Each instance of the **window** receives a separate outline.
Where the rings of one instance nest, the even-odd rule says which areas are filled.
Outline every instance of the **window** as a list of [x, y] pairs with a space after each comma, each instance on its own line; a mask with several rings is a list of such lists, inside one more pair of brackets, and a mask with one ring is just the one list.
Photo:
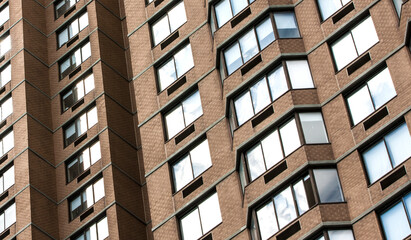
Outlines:
[[90, 185], [83, 191], [82, 191], [69, 200], [70, 215], [70, 219], [73, 220], [74, 219], [99, 200], [105, 196], [104, 186], [104, 182], [103, 178], [102, 178]]
[[401, 12], [403, 1], [404, 0], [393, 0], [393, 1], [395, 8], [396, 12], [397, 12], [399, 18], [401, 16]]
[[194, 209], [188, 214], [181, 218], [180, 224], [182, 235], [183, 240], [194, 240], [198, 239], [207, 233], [220, 223], [222, 222], [222, 220], [218, 198], [217, 192], [213, 194], [201, 203]]
[[[277, 38], [298, 38], [300, 36], [295, 16], [293, 12], [278, 12], [273, 14], [273, 18], [271, 15], [253, 28], [244, 34], [236, 41], [223, 51], [224, 53], [224, 58], [228, 75], [230, 75], [266, 47]], [[276, 33], [273, 28], [273, 23], [275, 23], [276, 29]]]
[[61, 95], [62, 105], [63, 111], [66, 111], [81, 99], [92, 90], [93, 90], [95, 86], [94, 83], [94, 75], [91, 73], [74, 84], [74, 85], [70, 86], [68, 90], [63, 92]]
[[391, 99], [396, 96], [396, 93], [388, 68], [385, 68], [376, 75], [366, 82], [366, 84], [358, 89], [354, 93], [347, 97], [347, 101], [353, 124], [356, 125], [368, 116], [385, 104]]
[[332, 15], [348, 3], [351, 1], [349, 0], [318, 0], [318, 3], [321, 15], [323, 21], [330, 17]]
[[91, 226], [84, 230], [81, 234], [76, 236], [73, 240], [103, 240], [109, 237], [108, 226], [107, 217], [104, 217], [91, 225]]
[[70, 23], [57, 33], [57, 37], [58, 45], [59, 49], [61, 47], [67, 42], [75, 36], [86, 27], [87, 27], [89, 23], [88, 20], [88, 13], [86, 12], [76, 18], [72, 21]]
[[6, 54], [11, 48], [11, 38], [9, 33], [7, 33], [0, 37], [0, 56], [2, 56]]
[[185, 9], [183, 0], [179, 3], [165, 14], [165, 15], [155, 22], [152, 26], [152, 30], [154, 45], [158, 44], [166, 38], [172, 33], [185, 23], [187, 21]]
[[84, 133], [98, 122], [97, 112], [97, 108], [93, 106], [93, 108], [89, 110], [76, 119], [70, 124], [66, 127], [64, 129], [65, 146], [69, 145], [73, 142], [81, 135]]
[[90, 42], [87, 42], [87, 43], [77, 49], [73, 52], [71, 52], [69, 56], [62, 60], [59, 64], [60, 79], [62, 79], [75, 69], [78, 66], [92, 55], [91, 54]]
[[13, 186], [15, 182], [14, 167], [15, 166], [12, 166], [10, 167], [0, 175], [0, 194], [4, 192], [12, 186]]
[[182, 130], [193, 122], [203, 114], [202, 109], [200, 95], [198, 89], [197, 91], [184, 100], [179, 105], [169, 112], [165, 114], [165, 119], [167, 130], [167, 134], [169, 140]]
[[410, 224], [411, 218], [411, 193], [408, 193], [398, 202], [391, 207], [380, 215], [380, 218], [385, 236], [387, 240], [391, 240], [404, 239], [408, 237], [411, 233], [411, 228]]
[[60, 17], [62, 15], [79, 1], [80, 0], [60, 0], [55, 2], [55, 11], [56, 19]]
[[[258, 224], [258, 226], [253, 226], [252, 231], [258, 231], [262, 240], [268, 239], [294, 220], [299, 216], [303, 214], [316, 204], [315, 191], [312, 190], [317, 186], [317, 190], [320, 197], [320, 203], [335, 203], [344, 201], [337, 172], [335, 169], [313, 169], [310, 173], [293, 184], [292, 184], [273, 196], [267, 203], [256, 209], [255, 214], [252, 225]], [[310, 178], [314, 178], [315, 185], [314, 185]], [[323, 199], [321, 196], [328, 196], [328, 198]], [[255, 232], [251, 234], [254, 236], [258, 235]], [[320, 172], [321, 177], [318, 177]]]
[[0, 138], [0, 156], [2, 156], [4, 155], [11, 150], [14, 146], [14, 136], [13, 131], [11, 131], [7, 133]]
[[4, 87], [5, 85], [6, 84], [11, 81], [11, 64], [8, 64], [0, 70], [0, 88]]
[[317, 240], [354, 240], [354, 236], [352, 230], [348, 229], [339, 229], [337, 230], [328, 230], [324, 231], [322, 235], [319, 237], [315, 239]]
[[219, 28], [225, 24], [227, 22], [234, 16], [235, 16], [239, 13], [250, 4], [256, 0], [221, 0], [214, 6], [217, 21], [218, 27]]
[[[269, 169], [278, 163], [284, 158], [301, 146], [300, 135], [297, 126], [295, 118], [293, 118], [270, 133], [261, 140], [254, 146], [252, 148], [245, 152], [245, 157], [249, 172], [249, 177], [251, 181], [257, 178]], [[300, 120], [305, 141], [306, 144], [328, 143], [327, 133], [326, 132], [321, 113], [317, 112], [311, 112], [309, 113], [299, 113], [298, 115]]]
[[241, 125], [247, 121], [286, 92], [287, 92], [290, 86], [294, 89], [299, 89], [312, 88], [314, 87], [309, 66], [307, 60], [288, 60], [283, 62], [283, 64], [277, 67], [272, 71], [252, 85], [251, 87], [234, 99], [234, 104], [238, 125]]
[[212, 166], [211, 157], [209, 148], [208, 141], [207, 138], [189, 152], [189, 153], [172, 165], [172, 170], [174, 182], [175, 190], [177, 192], [186, 185], [201, 174], [210, 167]]
[[369, 16], [363, 20], [356, 26], [336, 41], [331, 44], [331, 50], [332, 50], [337, 70], [340, 70], [346, 66], [351, 62], [370, 48], [379, 41], [371, 16]]
[[168, 60], [162, 65], [158, 68], [157, 73], [159, 81], [159, 86], [161, 92], [182, 76], [194, 66], [194, 61], [193, 59], [191, 45], [189, 44], [177, 52]]
[[76, 178], [87, 169], [101, 158], [101, 154], [100, 141], [97, 141], [86, 148], [84, 149], [67, 163], [66, 167], [67, 171], [67, 178], [68, 182], [70, 182]]
[[11, 96], [1, 102], [0, 105], [0, 122], [1, 122], [7, 118], [8, 116], [12, 114], [13, 110], [12, 96], [11, 98]]
[[9, 20], [9, 5], [7, 4], [5, 4], [1, 10], [0, 8], [0, 26], [1, 26], [6, 22]]
[[1, 211], [0, 212], [0, 232], [2, 232], [16, 222], [16, 204], [14, 203], [12, 204]]
[[364, 151], [362, 155], [367, 172], [370, 183], [373, 183], [379, 179], [394, 168], [399, 165], [406, 160], [411, 156], [411, 138], [406, 123], [402, 123], [402, 124], [390, 132], [386, 135], [379, 141], [369, 148]]

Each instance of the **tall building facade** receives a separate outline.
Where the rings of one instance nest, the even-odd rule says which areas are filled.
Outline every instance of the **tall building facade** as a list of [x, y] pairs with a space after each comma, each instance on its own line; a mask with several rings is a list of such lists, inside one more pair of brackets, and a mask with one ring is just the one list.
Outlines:
[[208, 239], [326, 239], [403, 239], [411, 236], [411, 160], [411, 56], [410, 47], [411, 25], [411, 2], [404, 0], [95, 0], [3, 0], [0, 6], [0, 239]]

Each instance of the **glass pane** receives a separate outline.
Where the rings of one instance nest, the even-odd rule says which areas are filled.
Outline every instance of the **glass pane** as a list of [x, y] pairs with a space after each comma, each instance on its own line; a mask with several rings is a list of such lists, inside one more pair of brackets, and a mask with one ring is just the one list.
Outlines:
[[278, 133], [278, 130], [275, 130], [275, 131], [263, 139], [261, 143], [262, 145], [263, 152], [266, 165], [267, 169], [271, 168], [273, 166], [281, 160], [283, 159], [283, 154], [281, 144]]
[[259, 176], [266, 171], [262, 150], [260, 144], [259, 144], [246, 152], [248, 167], [249, 165], [249, 172], [251, 181], [255, 179]]
[[89, 41], [86, 45], [81, 48], [82, 59], [82, 63], [83, 62], [91, 56], [91, 48], [90, 43]]
[[168, 138], [170, 139], [183, 129], [185, 128], [184, 120], [183, 115], [182, 107], [180, 106], [179, 106], [165, 116], [165, 119], [167, 128]]
[[376, 109], [377, 109], [383, 105], [395, 96], [396, 96], [396, 92], [394, 88], [390, 74], [388, 68], [385, 68], [384, 70], [374, 77], [368, 82], [368, 86]]
[[352, 61], [358, 56], [355, 48], [353, 40], [350, 33], [348, 33], [339, 39], [331, 45], [331, 47], [333, 54], [337, 70], [341, 70], [343, 68]]
[[252, 30], [248, 32], [239, 39], [239, 43], [241, 48], [242, 58], [243, 56], [243, 61], [246, 62], [249, 60], [259, 52], [259, 50], [257, 44], [256, 35], [255, 37], [254, 29], [252, 29]]
[[91, 74], [84, 79], [85, 90], [85, 94], [89, 93], [90, 91], [94, 89], [95, 85], [94, 84], [94, 76], [95, 75]]
[[366, 86], [365, 86], [360, 89], [347, 98], [347, 101], [351, 115], [354, 125], [358, 124], [360, 122], [374, 111], [374, 109], [370, 95], [368, 90]]
[[70, 139], [75, 136], [76, 137], [77, 137], [76, 135], [76, 131], [75, 124], [71, 124], [66, 130], [65, 128], [65, 136], [66, 140]]
[[267, 239], [273, 235], [278, 231], [277, 220], [275, 216], [273, 203], [271, 200], [270, 202], [256, 212], [260, 233], [262, 240], [266, 240]]
[[98, 120], [97, 112], [97, 108], [95, 107], [91, 109], [91, 110], [87, 112], [87, 116], [88, 126], [89, 129], [96, 124], [97, 124]]
[[300, 147], [301, 143], [299, 137], [298, 131], [296, 125], [295, 119], [293, 119], [280, 128], [280, 134], [282, 141], [283, 146], [285, 155], [287, 156], [299, 147]]
[[181, 219], [181, 224], [182, 238], [185, 240], [196, 240], [203, 235], [202, 234], [202, 233], [198, 209], [196, 209]]
[[283, 94], [288, 91], [288, 86], [286, 80], [284, 71], [283, 66], [279, 66], [279, 67], [269, 74], [268, 75], [268, 81], [273, 101], [275, 100]]
[[366, 51], [376, 43], [379, 41], [373, 22], [371, 18], [372, 17], [369, 17], [355, 27], [352, 31], [353, 38], [358, 52], [360, 55]]
[[3, 193], [5, 189], [6, 191], [6, 188], [4, 188], [3, 177], [4, 176], [1, 176], [0, 179], [0, 193]]
[[405, 211], [404, 207], [402, 202], [399, 202], [390, 209], [381, 215], [381, 220], [385, 235], [388, 240], [392, 240], [403, 239], [411, 234], [411, 230]]
[[279, 194], [274, 197], [274, 202], [280, 228], [281, 229], [297, 217], [296, 211], [292, 194], [291, 189], [289, 186], [288, 188], [284, 190]]
[[75, 101], [76, 101], [84, 97], [84, 83], [85, 82], [81, 81], [80, 82], [76, 84], [74, 88], [75, 96]]
[[102, 179], [101, 179], [95, 183], [94, 184], [94, 198], [95, 200], [93, 201], [97, 202], [97, 201], [105, 196], [104, 183], [103, 177]]
[[314, 88], [313, 81], [311, 75], [310, 69], [307, 61], [305, 60], [294, 60], [292, 61], [286, 61], [286, 63], [288, 71], [290, 78], [292, 88], [295, 89]]
[[108, 227], [107, 216], [97, 223], [97, 229], [99, 240], [102, 240], [108, 237], [109, 236]]
[[191, 46], [189, 43], [188, 45], [175, 54], [174, 59], [175, 57], [175, 62], [177, 74], [177, 77], [181, 77], [184, 74], [194, 66], [194, 64]]
[[300, 37], [298, 29], [296, 20], [293, 12], [279, 12], [274, 14], [275, 21], [277, 28], [279, 36], [279, 38], [296, 38]]
[[187, 126], [202, 115], [203, 114], [200, 95], [198, 89], [197, 91], [185, 100], [182, 103], [184, 115], [186, 126]]
[[170, 10], [168, 14], [170, 23], [171, 31], [172, 33], [187, 21], [185, 9], [184, 4], [184, 2], [182, 1], [176, 6], [174, 8]]
[[2, 25], [7, 21], [9, 20], [9, 6], [7, 6], [1, 11], [0, 16], [0, 25]]
[[405, 208], [406, 208], [408, 214], [408, 218], [411, 218], [411, 192], [407, 194], [403, 199], [405, 204]]
[[260, 49], [263, 49], [276, 39], [274, 35], [272, 22], [270, 18], [268, 18], [265, 20], [260, 24], [256, 27], [256, 31], [260, 47]]
[[159, 44], [159, 43], [167, 37], [170, 33], [170, 29], [168, 19], [168, 18], [166, 15], [163, 17], [155, 23], [153, 24], [152, 28], [154, 44], [155, 45]]
[[306, 194], [304, 184], [302, 180], [301, 180], [293, 186], [293, 188], [296, 199], [299, 215], [300, 215], [306, 212], [309, 208]]
[[175, 190], [177, 191], [179, 190], [190, 182], [193, 178], [192, 166], [191, 165], [189, 156], [187, 155], [181, 160], [175, 164], [173, 166], [173, 175], [175, 186]]
[[158, 76], [160, 81], [159, 83], [161, 92], [163, 90], [173, 83], [177, 78], [176, 71], [174, 63], [174, 59], [172, 58], [158, 69]]
[[242, 95], [235, 100], [234, 102], [238, 124], [239, 125], [241, 125], [249, 119], [254, 116], [254, 113], [251, 98], [249, 91], [247, 91]]
[[[90, 238], [90, 240], [99, 240], [97, 236], [97, 233], [96, 224], [94, 224], [90, 227], [88, 235]], [[88, 238], [85, 240], [89, 240]]]
[[4, 224], [4, 213], [0, 215], [0, 230], [1, 232], [5, 229]]
[[88, 208], [92, 206], [93, 205], [95, 201], [94, 202], [93, 191], [92, 186], [90, 186], [85, 190], [87, 191], [83, 192], [83, 202], [87, 203], [86, 204], [87, 209]]
[[11, 132], [7, 134], [7, 135], [3, 137], [2, 142], [3, 140], [3, 147], [4, 151], [3, 154], [6, 153], [14, 147], [14, 135], [12, 130]]
[[12, 97], [11, 97], [5, 101], [1, 106], [1, 120], [3, 120], [13, 112], [13, 108]]
[[80, 31], [84, 29], [87, 25], [88, 27], [89, 22], [88, 21], [88, 14], [87, 12], [83, 14], [79, 19], [79, 21]]
[[392, 168], [388, 155], [385, 145], [383, 141], [380, 141], [380, 142], [376, 144], [362, 154], [366, 168], [370, 183], [374, 182], [391, 170]]
[[354, 238], [353, 234], [351, 230], [329, 230], [328, 233], [330, 240], [354, 240]]
[[88, 147], [87, 149], [85, 149], [82, 153], [81, 158], [83, 166], [83, 170], [82, 168], [83, 172], [84, 170], [89, 168], [91, 164], [90, 163], [90, 151]]
[[231, 12], [229, 0], [223, 0], [221, 1], [215, 5], [215, 12], [217, 20], [218, 26], [219, 28], [227, 22], [232, 18], [232, 12]]
[[60, 47], [65, 43], [68, 41], [68, 31], [69, 30], [65, 29], [63, 31], [58, 34], [58, 38], [59, 46]]
[[248, 3], [247, 0], [232, 0], [230, 1], [231, 3], [233, 14], [234, 15], [238, 14], [238, 13], [246, 7], [247, 7]]
[[255, 113], [257, 113], [263, 109], [268, 105], [271, 103], [270, 95], [269, 94], [268, 89], [267, 82], [265, 78], [263, 78], [253, 85], [250, 89], [252, 100], [253, 105]]
[[342, 202], [344, 201], [342, 192], [337, 172], [335, 169], [316, 169], [315, 168], [314, 173], [315, 180], [321, 203], [327, 203]]
[[3, 39], [0, 45], [1, 55], [3, 55], [11, 49], [11, 38], [9, 34], [7, 37]]
[[240, 49], [238, 43], [234, 43], [232, 46], [225, 51], [224, 52], [225, 62], [227, 67], [228, 75], [229, 75], [242, 66], [243, 62], [242, 61]]
[[391, 157], [392, 162], [393, 160], [394, 167], [397, 166], [406, 160], [411, 156], [411, 137], [408, 130], [406, 123], [403, 123], [403, 124], [394, 130], [389, 133], [385, 138], [388, 151]]
[[67, 171], [68, 177], [68, 181], [70, 181], [77, 177], [79, 174], [79, 163], [78, 159], [75, 159], [67, 165]]
[[[60, 74], [66, 73], [64, 72], [71, 66], [70, 59], [67, 59], [61, 63], [60, 68]], [[63, 75], [62, 77], [64, 77]]]
[[198, 207], [202, 226], [203, 232], [203, 234], [207, 233], [217, 225], [222, 222], [222, 220], [219, 203], [217, 193], [215, 193], [206, 200], [199, 205]]
[[299, 114], [302, 126], [305, 139], [306, 144], [328, 143], [328, 139], [325, 127], [321, 113], [317, 112], [318, 113], [301, 113]]
[[11, 65], [8, 65], [1, 73], [1, 87], [3, 86], [11, 80]]
[[79, 195], [78, 197], [74, 199], [74, 200], [70, 202], [70, 209], [72, 212], [81, 206], [81, 198]]
[[81, 53], [81, 49], [77, 49], [79, 50], [75, 51], [73, 56], [71, 56], [72, 58], [72, 66], [79, 66], [82, 62]]
[[5, 228], [7, 228], [12, 225], [12, 224], [16, 222], [16, 207], [14, 202], [11, 206], [6, 209], [4, 213], [5, 217]]
[[14, 167], [13, 165], [11, 168], [6, 171], [3, 175], [4, 189], [5, 190], [9, 188], [13, 185], [14, 185], [15, 182]]
[[334, 13], [339, 9], [342, 7], [341, 2], [340, 0], [318, 0], [319, 7], [321, 12], [322, 19], [324, 20], [331, 16]]
[[101, 152], [100, 143], [98, 140], [98, 142], [91, 146], [90, 149], [91, 160], [91, 164], [93, 164], [101, 158]]
[[199, 145], [193, 149], [190, 153], [193, 166], [194, 178], [198, 176], [212, 165], [212, 164], [209, 147], [207, 138]]
[[68, 27], [69, 33], [69, 37], [70, 39], [74, 36], [78, 34], [79, 30], [79, 26], [78, 19], [75, 19]]
[[401, 9], [403, 2], [403, 0], [393, 0], [397, 14], [400, 18], [401, 13]]

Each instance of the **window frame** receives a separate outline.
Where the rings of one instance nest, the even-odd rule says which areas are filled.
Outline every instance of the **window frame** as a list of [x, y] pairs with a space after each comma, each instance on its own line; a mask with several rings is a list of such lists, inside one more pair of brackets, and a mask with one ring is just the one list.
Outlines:
[[[108, 219], [105, 212], [103, 215], [96, 218], [90, 223], [89, 223], [79, 231], [77, 233], [73, 234], [73, 236], [68, 239], [73, 240], [77, 240], [82, 237], [84, 238], [82, 239], [87, 239], [86, 237], [87, 235], [87, 231], [88, 233], [94, 224], [95, 226], [97, 237], [98, 240], [103, 240], [103, 238], [99, 238], [98, 233], [98, 223], [99, 223], [105, 220], [107, 221], [107, 230], [109, 234]], [[106, 239], [105, 237], [104, 239]]]
[[[3, 132], [0, 136], [0, 158], [4, 156], [13, 149], [15, 145], [15, 142], [14, 131], [12, 127], [10, 130], [7, 130]], [[13, 140], [13, 146], [9, 149], [6, 151], [4, 151], [4, 146], [3, 141], [6, 136], [9, 136], [9, 134], [12, 134]]]
[[346, 227], [343, 226], [339, 228], [329, 228], [323, 229], [312, 238], [314, 240], [319, 240], [322, 235], [325, 239], [323, 240], [333, 240], [331, 239], [330, 239], [329, 234], [328, 232], [331, 231], [348, 230], [350, 230], [354, 238], [354, 240], [356, 239], [354, 233], [354, 232], [351, 227], [348, 226]]
[[[80, 0], [61, 0], [59, 1], [55, 1], [54, 4], [54, 8], [55, 20], [56, 20], [62, 16], [77, 4]], [[61, 2], [65, 2], [64, 3], [61, 7], [57, 9], [57, 7]], [[75, 1], [73, 5], [70, 5], [70, 1]], [[60, 8], [64, 8], [64, 13], [63, 10], [61, 12], [57, 10], [62, 9]]]
[[[2, 179], [0, 185], [1, 183], [0, 192], [1, 190], [0, 195], [1, 195], [15, 185], [15, 172], [14, 163], [10, 163], [12, 164], [9, 164], [0, 171], [0, 179]], [[4, 176], [7, 171], [12, 171], [13, 173], [13, 184], [9, 185], [6, 189], [5, 184], [5, 178]]]
[[236, 14], [234, 15], [232, 4], [231, 1], [233, 0], [228, 0], [230, 6], [230, 10], [232, 17], [224, 23], [219, 27], [218, 25], [219, 25], [217, 17], [216, 5], [225, 0], [221, 0], [219, 1], [218, 1], [212, 5], [212, 16], [215, 20], [214, 22], [216, 31], [224, 26], [230, 22], [239, 15], [253, 3], [256, 1], [254, 0], [246, 0], [248, 4], [247, 5], [247, 6], [242, 9]]
[[[0, 68], [0, 89], [4, 88], [6, 84], [10, 83], [12, 78], [11, 77], [12, 70], [11, 67], [11, 63], [9, 62], [5, 64]], [[2, 75], [7, 71], [8, 71], [9, 68], [10, 70], [10, 79], [7, 79], [7, 82], [3, 83]]]
[[2, 6], [0, 8], [0, 16], [7, 7], [8, 10], [8, 14], [7, 12], [8, 18], [8, 19], [2, 23], [0, 23], [0, 26], [3, 26], [6, 22], [10, 20], [10, 9], [8, 1], [7, 3], [6, 3]]
[[[83, 12], [76, 14], [77, 15], [70, 19], [72, 20], [66, 24], [62, 27], [59, 28], [56, 32], [57, 49], [59, 49], [61, 48], [71, 40], [80, 34], [80, 32], [89, 26], [89, 22], [88, 13], [87, 11], [83, 11]], [[70, 26], [76, 21], [77, 21], [78, 29], [78, 33], [69, 38], [70, 34]], [[59, 42], [59, 35], [65, 31], [67, 31], [67, 41], [66, 41], [62, 43]], [[87, 16], [87, 25], [82, 28], [81, 29], [80, 18], [81, 18], [85, 16], [86, 14]]]
[[[82, 63], [91, 58], [92, 56], [91, 42], [90, 42], [88, 38], [87, 40], [80, 44], [75, 48], [71, 50], [62, 58], [58, 61], [58, 68], [59, 78], [60, 82], [62, 80], [73, 72], [79, 67], [80, 67]], [[90, 49], [90, 54], [87, 58], [83, 59], [83, 48], [88, 45], [89, 43]], [[73, 56], [75, 59], [76, 52], [79, 51], [80, 53], [81, 62], [79, 62], [77, 66], [75, 61], [74, 63], [73, 61]], [[68, 60], [70, 65], [62, 72], [62, 65]]]
[[351, 0], [347, 2], [347, 3], [343, 5], [342, 1], [344, 0], [338, 0], [340, 1], [342, 6], [335, 11], [327, 17], [325, 18], [323, 18], [321, 8], [319, 1], [320, 0], [315, 0], [316, 4], [319, 15], [320, 21], [321, 24], [325, 22], [329, 19], [336, 15], [339, 12], [351, 3], [354, 2]]
[[[9, 94], [9, 95], [3, 98], [0, 102], [0, 123], [6, 120], [9, 116], [13, 114], [14, 110], [13, 105], [13, 101], [12, 94]], [[11, 111], [8, 115], [4, 116], [3, 115], [3, 110], [4, 106], [3, 105], [10, 100], [11, 102]]]
[[[79, 113], [67, 123], [62, 127], [63, 133], [63, 138], [64, 148], [68, 147], [70, 145], [82, 136], [87, 133], [87, 131], [93, 127], [98, 124], [98, 110], [96, 105], [93, 105], [88, 107], [84, 110]], [[94, 109], [96, 109], [97, 115], [97, 121], [95, 125], [89, 126], [88, 119], [88, 113], [92, 111]], [[81, 133], [80, 129], [78, 129], [78, 125], [77, 123], [84, 114], [86, 117], [86, 122], [87, 128], [85, 132]], [[66, 136], [66, 130], [70, 128], [73, 124], [75, 128], [75, 132], [73, 136], [79, 134], [72, 141], [71, 138], [69, 143], [69, 139]]]
[[[60, 97], [62, 112], [63, 113], [74, 106], [80, 101], [85, 98], [88, 93], [92, 92], [95, 88], [95, 82], [94, 73], [92, 72], [88, 72], [84, 74], [77, 79], [62, 91], [60, 93]], [[75, 98], [74, 96], [76, 95], [74, 90], [76, 87], [81, 81], [83, 83], [82, 84], [84, 95], [80, 98], [79, 99], [77, 95], [78, 100], [74, 100]], [[65, 105], [64, 100], [68, 98], [69, 97], [64, 98], [64, 96], [68, 94], [70, 92], [72, 92], [73, 97], [73, 101], [72, 105], [65, 108]], [[85, 81], [90, 77], [92, 77], [93, 83], [93, 88], [89, 90], [91, 91], [86, 92], [86, 85]]]
[[[14, 224], [16, 223], [17, 217], [17, 208], [16, 203], [14, 198], [13, 200], [5, 204], [0, 210], [0, 216], [3, 215], [4, 221], [4, 229], [0, 231], [0, 233], [2, 233], [6, 231], [8, 229]], [[14, 222], [7, 226], [6, 225], [6, 211], [12, 207], [13, 205], [14, 207]], [[1, 226], [0, 228], [1, 230]]]
[[[0, 37], [0, 57], [6, 56], [5, 55], [9, 52], [10, 52], [12, 48], [12, 44], [10, 32], [8, 31], [6, 32], [2, 35]], [[9, 42], [10, 40], [10, 47], [7, 51], [3, 52], [2, 45], [4, 41], [6, 41], [7, 38]]]

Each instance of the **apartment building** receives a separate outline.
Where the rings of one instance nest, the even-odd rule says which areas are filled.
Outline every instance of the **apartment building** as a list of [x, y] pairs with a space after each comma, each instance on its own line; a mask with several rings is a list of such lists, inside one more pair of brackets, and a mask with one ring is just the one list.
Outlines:
[[409, 86], [411, 73], [411, 2], [403, 0], [108, 0], [3, 0], [0, 6], [0, 239], [185, 239], [308, 239], [319, 240], [404, 239], [411, 237], [411, 90]]

